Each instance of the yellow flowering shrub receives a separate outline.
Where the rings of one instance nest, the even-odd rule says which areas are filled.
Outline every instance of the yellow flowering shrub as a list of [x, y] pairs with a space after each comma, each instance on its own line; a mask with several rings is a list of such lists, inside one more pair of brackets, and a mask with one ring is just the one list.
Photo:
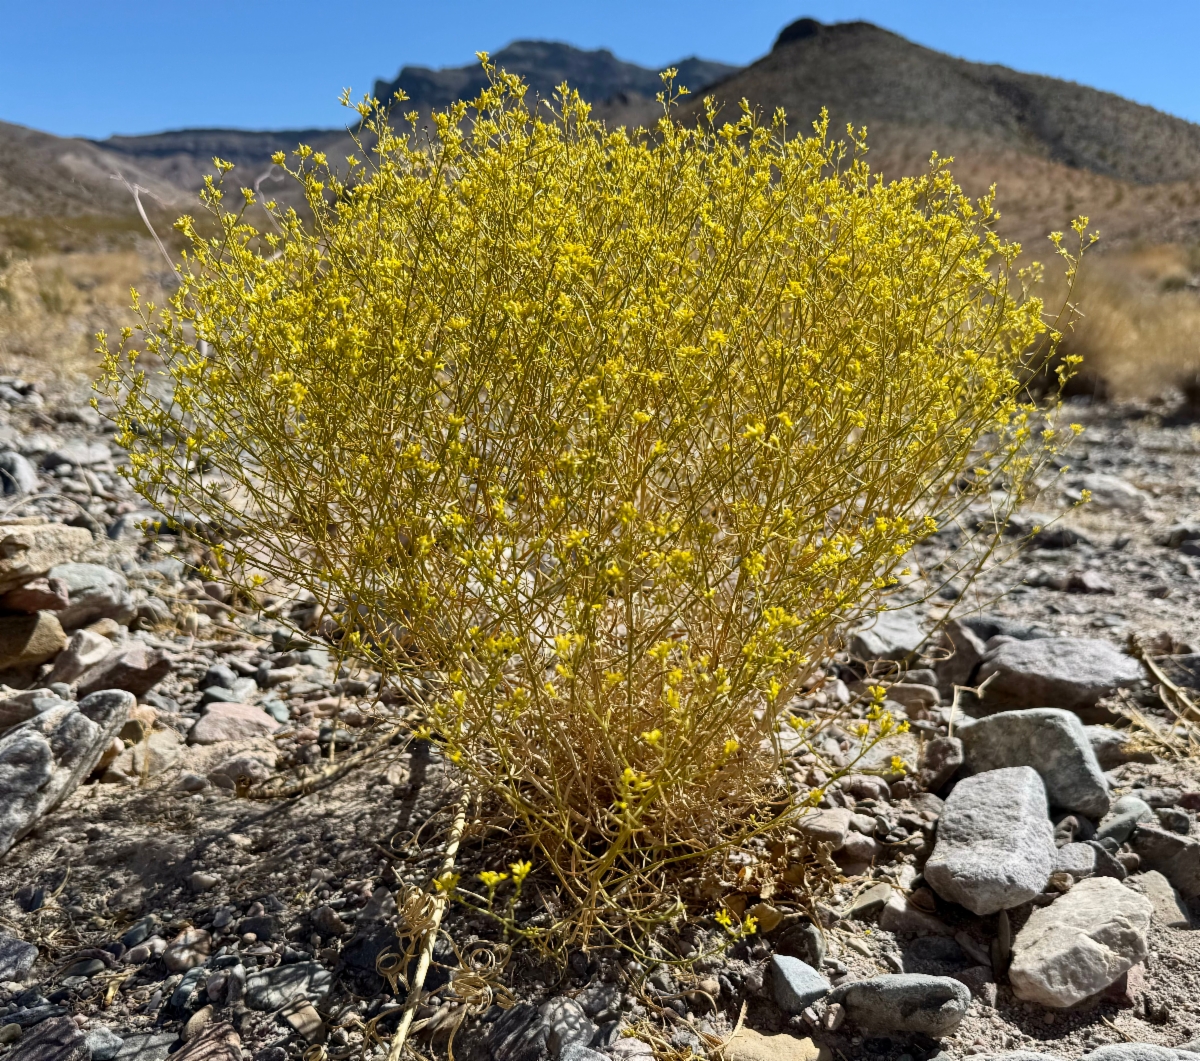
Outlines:
[[685, 127], [665, 116], [651, 133], [604, 130], [576, 94], [530, 111], [520, 81], [494, 70], [491, 90], [407, 132], [395, 132], [370, 104], [360, 107], [373, 145], [338, 169], [303, 146], [288, 173], [304, 187], [311, 218], [267, 204], [272, 226], [252, 226], [248, 191], [230, 209], [219, 181], [203, 192], [217, 235], [180, 220], [190, 244], [177, 295], [103, 353], [136, 488], [163, 511], [208, 525], [225, 577], [246, 584], [273, 577], [315, 593], [344, 651], [369, 659], [397, 681], [416, 676], [425, 690], [428, 730], [471, 786], [501, 808], [562, 885], [564, 934], [585, 939], [595, 926], [645, 928], [671, 908], [671, 868], [740, 841], [772, 820], [783, 709], [850, 622], [878, 610], [912, 546], [981, 495], [1017, 500], [1055, 437], [1019, 395], [1044, 324], [1041, 305], [1015, 279], [1016, 250], [992, 234], [992, 201], [969, 202], [939, 160], [924, 177], [885, 184], [870, 175], [859, 144], [788, 135], [782, 117]]

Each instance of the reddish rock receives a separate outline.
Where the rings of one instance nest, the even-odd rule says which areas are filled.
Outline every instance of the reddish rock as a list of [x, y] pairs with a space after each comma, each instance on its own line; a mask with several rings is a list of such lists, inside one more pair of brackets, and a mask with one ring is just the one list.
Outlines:
[[228, 702], [217, 702], [208, 705], [200, 719], [194, 724], [188, 735], [188, 742], [192, 744], [214, 744], [222, 741], [241, 740], [273, 734], [279, 727], [279, 723], [264, 711], [251, 705]]
[[30, 614], [43, 610], [56, 611], [66, 607], [69, 602], [69, 591], [65, 582], [59, 578], [50, 578], [42, 577], [7, 592], [0, 599], [0, 608], [9, 611], [24, 612]]
[[172, 665], [169, 659], [158, 650], [150, 648], [140, 641], [134, 641], [119, 650], [112, 653], [80, 676], [77, 687], [80, 697], [101, 689], [123, 689], [140, 696], [147, 692], [171, 671]]

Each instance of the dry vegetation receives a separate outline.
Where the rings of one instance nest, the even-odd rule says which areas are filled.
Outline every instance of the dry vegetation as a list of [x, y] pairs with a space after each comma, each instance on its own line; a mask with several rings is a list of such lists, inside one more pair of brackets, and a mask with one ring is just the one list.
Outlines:
[[82, 373], [94, 376], [98, 363], [94, 350], [96, 331], [117, 329], [128, 314], [130, 287], [135, 286], [149, 298], [160, 301], [165, 265], [152, 245], [132, 249], [43, 253], [30, 256], [0, 251], [0, 372], [37, 378]]

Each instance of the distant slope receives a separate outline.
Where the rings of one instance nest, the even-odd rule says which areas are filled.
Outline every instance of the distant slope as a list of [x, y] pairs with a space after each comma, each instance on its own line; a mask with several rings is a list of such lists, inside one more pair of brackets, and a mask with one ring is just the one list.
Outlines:
[[[584, 50], [563, 43], [520, 39], [490, 56], [497, 67], [521, 76], [537, 96], [549, 99], [562, 82], [566, 82], [592, 104], [602, 104], [616, 97], [637, 96], [651, 102], [663, 87], [658, 71], [620, 60], [606, 49]], [[471, 100], [489, 84], [479, 61], [462, 66], [436, 69], [406, 65], [392, 81], [376, 81], [374, 96], [384, 103], [390, 101], [398, 89], [403, 89], [411, 102], [405, 105], [423, 113], [445, 107], [458, 100]], [[691, 57], [674, 64], [678, 71], [677, 83], [697, 92], [738, 71], [737, 66]]]
[[783, 29], [771, 53], [717, 85], [711, 93], [730, 107], [744, 97], [767, 112], [782, 106], [797, 128], [806, 128], [824, 106], [829, 109], [833, 130], [841, 132], [848, 122], [894, 142], [900, 129], [949, 130], [959, 135], [949, 139], [1012, 149], [1121, 181], [1143, 184], [1185, 181], [1200, 178], [1200, 126], [1104, 92], [1055, 78], [1019, 73], [1001, 66], [972, 63], [933, 51], [864, 21], [827, 25], [803, 18]]

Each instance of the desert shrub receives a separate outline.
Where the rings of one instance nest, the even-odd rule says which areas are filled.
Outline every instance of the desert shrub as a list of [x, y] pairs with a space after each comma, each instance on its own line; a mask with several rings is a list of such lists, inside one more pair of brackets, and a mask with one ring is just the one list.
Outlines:
[[[226, 538], [217, 558], [230, 579], [279, 578], [312, 591], [323, 604], [341, 648], [373, 660], [396, 680], [420, 679], [429, 732], [474, 790], [489, 795], [560, 881], [563, 937], [651, 924], [671, 907], [670, 873], [779, 821], [778, 730], [788, 703], [849, 622], [879, 609], [914, 544], [982, 496], [1003, 509], [1018, 499], [1055, 437], [1016, 396], [1043, 324], [1041, 303], [1024, 297], [1010, 269], [1016, 253], [990, 231], [991, 202], [970, 203], [938, 160], [925, 177], [886, 184], [871, 177], [858, 144], [845, 151], [825, 136], [789, 137], [782, 118], [685, 127], [665, 116], [652, 134], [603, 130], [565, 89], [555, 109], [527, 109], [520, 81], [497, 73], [490, 91], [435, 117], [431, 133], [398, 133], [364, 104], [371, 147], [342, 174], [303, 146], [291, 174], [304, 187], [313, 221], [276, 209], [277, 229], [258, 232], [212, 183], [203, 197], [222, 235], [193, 237], [177, 296], [103, 352], [136, 487], [165, 512], [203, 518]], [[893, 725], [875, 709], [868, 740]], [[166, 368], [142, 371], [146, 351]]]

